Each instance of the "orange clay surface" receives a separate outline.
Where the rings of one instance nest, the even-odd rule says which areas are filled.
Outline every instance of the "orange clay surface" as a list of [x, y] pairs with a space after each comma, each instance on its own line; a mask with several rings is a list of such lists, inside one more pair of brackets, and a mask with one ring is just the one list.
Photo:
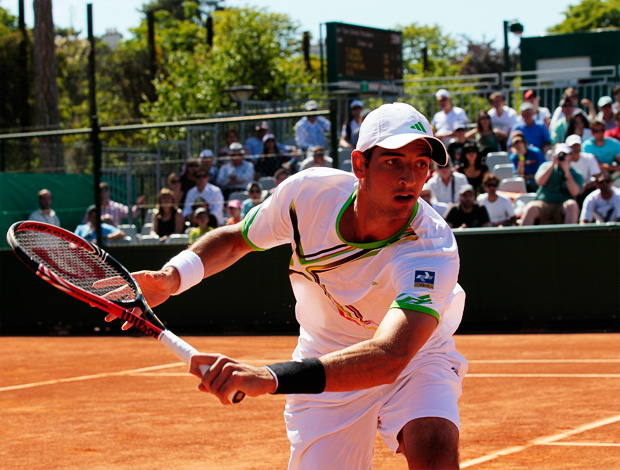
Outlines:
[[[288, 457], [288, 445], [282, 415], [284, 399], [281, 395], [247, 399], [235, 406], [223, 406], [214, 398], [197, 391], [198, 381], [161, 345], [149, 338], [128, 336], [108, 338], [58, 337], [0, 337], [0, 468], [7, 470], [66, 469], [149, 469], [218, 469], [286, 469]], [[471, 361], [460, 404], [462, 417], [461, 467], [477, 469], [620, 469], [620, 334], [576, 334], [572, 335], [538, 335], [456, 336], [457, 347]], [[287, 360], [296, 342], [295, 337], [185, 337], [198, 350], [220, 352], [256, 365]], [[378, 436], [373, 467], [378, 470], [407, 469], [403, 456], [393, 454]]]

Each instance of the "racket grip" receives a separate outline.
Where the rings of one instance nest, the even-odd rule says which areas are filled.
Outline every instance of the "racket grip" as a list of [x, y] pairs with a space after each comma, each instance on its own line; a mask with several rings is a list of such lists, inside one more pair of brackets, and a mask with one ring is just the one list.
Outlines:
[[[192, 356], [198, 353], [196, 349], [170, 331], [168, 330], [163, 330], [158, 339], [163, 344], [171, 351], [183, 362], [189, 365]], [[239, 403], [246, 396], [242, 391], [231, 392], [228, 399], [233, 403]], [[203, 375], [209, 370], [210, 366], [206, 364], [203, 364], [198, 367], [202, 375]]]

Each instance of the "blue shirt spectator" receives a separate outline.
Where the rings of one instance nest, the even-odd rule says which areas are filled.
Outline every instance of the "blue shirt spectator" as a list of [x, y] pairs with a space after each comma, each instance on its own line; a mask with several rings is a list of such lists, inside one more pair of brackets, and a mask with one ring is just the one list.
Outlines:
[[549, 131], [545, 125], [535, 121], [533, 117], [533, 107], [531, 103], [526, 102], [521, 105], [520, 111], [523, 121], [519, 123], [514, 127], [507, 146], [511, 146], [514, 133], [518, 131], [522, 132], [528, 144], [533, 145], [542, 151], [543, 155], [551, 145], [551, 139]]

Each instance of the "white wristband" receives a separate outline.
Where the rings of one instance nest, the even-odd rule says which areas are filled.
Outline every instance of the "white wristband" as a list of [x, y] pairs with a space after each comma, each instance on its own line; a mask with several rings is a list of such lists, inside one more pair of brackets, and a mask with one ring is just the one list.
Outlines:
[[177, 295], [200, 283], [204, 277], [204, 266], [200, 257], [195, 252], [188, 250], [184, 250], [166, 263], [163, 268], [169, 267], [173, 267], [178, 271], [180, 278], [180, 284], [178, 290], [171, 295]]

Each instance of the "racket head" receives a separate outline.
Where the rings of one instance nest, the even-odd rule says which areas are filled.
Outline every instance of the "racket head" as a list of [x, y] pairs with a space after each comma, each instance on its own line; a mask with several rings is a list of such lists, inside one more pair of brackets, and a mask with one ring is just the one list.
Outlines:
[[11, 248], [22, 261], [40, 277], [56, 287], [83, 301], [126, 320], [121, 312], [113, 307], [115, 305], [124, 310], [131, 310], [136, 307], [140, 308], [149, 321], [160, 330], [165, 330], [164, 326], [147, 305], [138, 284], [128, 271], [115, 259], [101, 248], [88, 242], [75, 234], [60, 227], [40, 222], [23, 221], [12, 224], [7, 233], [7, 240]]

